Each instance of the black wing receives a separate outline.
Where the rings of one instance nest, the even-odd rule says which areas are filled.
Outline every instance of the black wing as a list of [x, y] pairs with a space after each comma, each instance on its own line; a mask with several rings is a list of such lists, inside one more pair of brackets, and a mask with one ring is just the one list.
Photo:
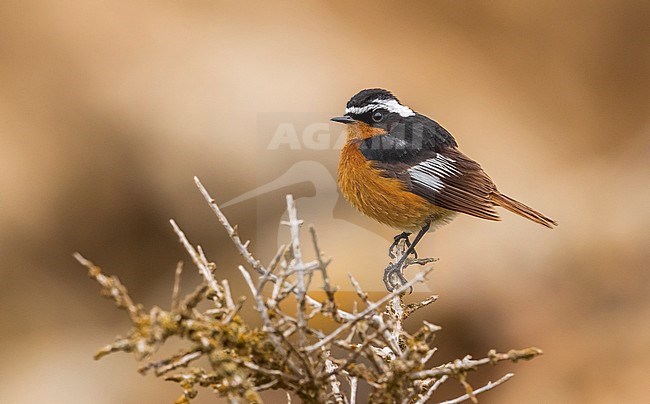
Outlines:
[[493, 182], [477, 163], [464, 155], [456, 149], [450, 148], [436, 153], [402, 171], [399, 175], [402, 179], [407, 176], [410, 183], [410, 191], [420, 196], [437, 206], [489, 220], [500, 220], [490, 196], [496, 188]]
[[386, 128], [388, 133], [364, 140], [360, 146], [361, 152], [388, 176], [400, 179], [409, 191], [426, 199], [436, 206], [490, 220], [500, 220], [490, 196], [497, 189], [492, 181], [477, 163], [466, 156], [456, 149], [457, 143], [451, 134], [436, 122], [423, 115], [417, 114], [410, 118], [402, 119]]

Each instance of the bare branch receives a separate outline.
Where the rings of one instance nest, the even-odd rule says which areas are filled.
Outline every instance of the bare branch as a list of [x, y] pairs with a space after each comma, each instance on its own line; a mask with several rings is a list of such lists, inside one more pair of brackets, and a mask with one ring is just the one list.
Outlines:
[[337, 366], [333, 364], [333, 362], [328, 358], [332, 355], [330, 351], [324, 350], [324, 355], [327, 359], [325, 361], [325, 370], [331, 375], [327, 378], [331, 387], [334, 400], [337, 403], [343, 403], [344, 399], [340, 389], [340, 382], [337, 380], [336, 375]]
[[310, 226], [310, 232], [312, 239], [314, 250], [319, 264], [319, 268], [322, 274], [323, 280], [323, 287], [325, 292], [328, 299], [329, 305], [327, 312], [336, 315], [337, 311], [337, 306], [334, 295], [335, 289], [331, 285], [329, 276], [327, 271], [327, 267], [331, 261], [324, 262], [322, 258], [322, 254], [318, 242], [315, 228], [312, 226]]
[[259, 272], [263, 272], [263, 268], [258, 260], [256, 260], [248, 250], [248, 243], [243, 244], [235, 228], [233, 228], [225, 216], [221, 211], [213, 198], [209, 194], [198, 178], [199, 177], [193, 177], [196, 185], [214, 213], [219, 221], [226, 230], [229, 236], [244, 259], [251, 265], [253, 269]]
[[409, 281], [391, 293], [386, 295], [375, 303], [370, 305], [364, 310], [356, 315], [349, 321], [342, 325], [324, 339], [313, 345], [306, 347], [305, 351], [309, 352], [319, 348], [330, 342], [342, 332], [346, 330], [370, 314], [374, 313], [379, 307], [389, 300], [403, 293], [410, 288], [416, 283], [423, 282], [427, 273], [431, 271], [430, 269], [416, 275], [413, 279]]
[[176, 268], [175, 273], [174, 284], [172, 294], [172, 301], [171, 305], [172, 311], [178, 310], [179, 302], [180, 304], [180, 299], [179, 295], [180, 291], [181, 277], [183, 269], [183, 262], [179, 261]]
[[160, 376], [180, 367], [186, 366], [191, 362], [201, 357], [203, 353], [201, 349], [197, 349], [176, 355], [171, 358], [156, 362], [150, 363], [141, 367], [138, 371], [144, 374], [151, 369], [155, 369], [156, 376]]
[[107, 276], [103, 275], [100, 268], [85, 258], [79, 253], [74, 253], [73, 255], [75, 259], [88, 269], [88, 275], [99, 283], [102, 288], [102, 294], [106, 297], [112, 299], [116, 304], [118, 308], [124, 309], [127, 311], [132, 322], [137, 322], [142, 315], [142, 308], [134, 303], [129, 295], [127, 290], [121, 283], [117, 277], [113, 276]]
[[170, 222], [181, 243], [183, 245], [204, 278], [212, 290], [218, 294], [221, 293], [218, 285], [211, 271], [206, 264], [205, 257], [198, 253], [190, 243], [182, 230], [181, 230], [173, 219]]
[[[499, 385], [505, 382], [515, 375], [512, 373], [508, 373], [501, 378], [495, 382], [490, 382], [486, 385], [480, 388], [473, 391], [474, 396], [484, 392], [490, 390]], [[471, 399], [472, 395], [469, 393], [452, 400], [447, 400], [439, 404], [456, 404]]]
[[[286, 390], [288, 403], [295, 398], [302, 402], [356, 403], [358, 389], [362, 386], [369, 402], [425, 403], [431, 399], [442, 383], [454, 379], [466, 388], [466, 394], [445, 403], [476, 400], [475, 395], [493, 388], [509, 379], [511, 374], [474, 391], [466, 380], [467, 373], [485, 365], [532, 358], [543, 353], [538, 348], [530, 348], [499, 353], [491, 349], [486, 358], [475, 360], [469, 356], [434, 367], [427, 366], [437, 349], [432, 343], [439, 326], [423, 320], [414, 333], [405, 322], [414, 311], [425, 309], [438, 299], [435, 294], [420, 302], [404, 304], [402, 295], [415, 284], [423, 281], [433, 268], [422, 268], [405, 284], [374, 302], [351, 273], [349, 281], [362, 303], [355, 299], [351, 313], [336, 307], [337, 289], [331, 286], [327, 270], [330, 260], [324, 260], [313, 226], [310, 230], [316, 260], [305, 261], [301, 247], [300, 229], [301, 223], [291, 194], [286, 199], [290, 234], [287, 246], [279, 248], [266, 268], [249, 250], [250, 242], [241, 240], [236, 226], [232, 226], [199, 180], [195, 178], [196, 185], [243, 258], [243, 264], [237, 267], [252, 296], [258, 321], [251, 321], [240, 314], [245, 298], [240, 291], [232, 290], [227, 279], [219, 279], [215, 263], [209, 261], [201, 247], [192, 245], [177, 224], [171, 219], [172, 227], [204, 279], [193, 291], [181, 298], [182, 262], [176, 266], [170, 311], [154, 306], [147, 312], [130, 298], [127, 290], [116, 277], [105, 276], [98, 267], [78, 254], [74, 257], [88, 269], [89, 275], [99, 283], [103, 294], [128, 312], [132, 326], [127, 335], [116, 339], [97, 353], [96, 358], [118, 351], [133, 353], [139, 361], [147, 361], [139, 370], [144, 373], [153, 369], [156, 375], [179, 384], [183, 392], [177, 403], [189, 403], [198, 393], [198, 387], [206, 388], [230, 402], [261, 402], [260, 392], [270, 389]], [[315, 270], [320, 271], [327, 299], [322, 303], [308, 294]], [[155, 360], [150, 359], [170, 337], [176, 337], [183, 346], [174, 354]], [[431, 258], [407, 259], [406, 265], [422, 265], [435, 261]], [[214, 303], [206, 309], [200, 303], [207, 299]], [[404, 240], [397, 249], [402, 255], [405, 250]]]
[[349, 400], [350, 404], [356, 404], [357, 387], [358, 383], [358, 378], [356, 377], [351, 377], [349, 378], [350, 390], [350, 398]]
[[416, 311], [429, 305], [432, 303], [436, 302], [438, 298], [438, 295], [433, 295], [422, 301], [404, 306], [404, 318], [406, 318]]
[[543, 353], [541, 349], [533, 347], [520, 350], [511, 350], [506, 353], [496, 353], [493, 349], [488, 353], [488, 357], [477, 360], [473, 360], [469, 355], [461, 360], [457, 360], [452, 363], [451, 362], [436, 368], [413, 373], [409, 376], [412, 380], [419, 379], [435, 378], [445, 375], [451, 376], [459, 373], [465, 371], [473, 370], [479, 366], [490, 363], [494, 364], [501, 361], [508, 360], [514, 362], [521, 360], [529, 360]]
[[294, 201], [292, 195], [286, 195], [287, 206], [287, 210], [289, 218], [289, 224], [291, 235], [291, 243], [293, 255], [293, 267], [297, 273], [297, 287], [298, 307], [297, 311], [299, 343], [301, 347], [305, 345], [306, 341], [305, 330], [307, 326], [306, 317], [305, 299], [307, 286], [305, 279], [305, 266], [302, 260], [302, 254], [300, 244], [300, 227], [303, 222], [298, 220]]
[[432, 382], [430, 386], [427, 390], [414, 404], [425, 404], [431, 397], [439, 387], [442, 384], [450, 377], [445, 375], [434, 381], [432, 378]]

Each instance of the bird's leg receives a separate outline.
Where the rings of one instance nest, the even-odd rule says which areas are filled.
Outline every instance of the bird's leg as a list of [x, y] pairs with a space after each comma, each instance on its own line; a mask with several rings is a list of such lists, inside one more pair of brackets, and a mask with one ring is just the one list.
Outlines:
[[[411, 241], [410, 243], [409, 236], [412, 234], [409, 232], [402, 232], [394, 237], [394, 242], [390, 245], [388, 254], [391, 259], [394, 259], [396, 256], [394, 252], [394, 251], [398, 246], [401, 240], [405, 240], [406, 246], [409, 247], [411, 246]], [[417, 255], [416, 253], [416, 257], [417, 259]]]
[[[429, 229], [431, 223], [426, 223], [418, 233], [412, 242], [404, 253], [396, 263], [391, 263], [385, 270], [383, 280], [388, 291], [391, 292], [407, 282], [406, 278], [403, 275], [403, 265], [409, 255], [414, 252], [415, 247], [424, 235]], [[409, 293], [412, 293], [412, 286], [411, 289]]]

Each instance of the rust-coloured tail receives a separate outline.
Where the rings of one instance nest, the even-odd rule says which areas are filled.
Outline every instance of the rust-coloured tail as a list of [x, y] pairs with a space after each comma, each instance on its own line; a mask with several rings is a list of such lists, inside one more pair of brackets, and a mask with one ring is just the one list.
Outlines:
[[557, 226], [557, 222], [545, 216], [541, 213], [536, 211], [528, 206], [500, 193], [495, 190], [490, 196], [490, 198], [495, 205], [500, 206], [512, 212], [549, 228], [553, 228], [553, 226]]

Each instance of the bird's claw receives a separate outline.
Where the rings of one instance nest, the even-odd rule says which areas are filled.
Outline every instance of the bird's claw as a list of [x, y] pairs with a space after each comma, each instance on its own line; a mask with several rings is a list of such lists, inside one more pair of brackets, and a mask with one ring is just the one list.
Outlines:
[[[398, 246], [401, 240], [405, 240], [405, 245], [406, 243], [407, 248], [411, 246], [411, 241], [410, 243], [409, 237], [411, 233], [405, 232], [399, 234], [394, 237], [394, 242], [390, 245], [388, 254], [391, 259], [395, 259], [396, 255], [394, 251]], [[413, 253], [416, 259], [417, 258], [418, 258], [417, 252], [413, 249]]]
[[[385, 270], [383, 278], [386, 287], [389, 292], [393, 292], [408, 282], [406, 278], [404, 277], [401, 266], [391, 262]], [[409, 295], [413, 290], [412, 285], [409, 289]]]

